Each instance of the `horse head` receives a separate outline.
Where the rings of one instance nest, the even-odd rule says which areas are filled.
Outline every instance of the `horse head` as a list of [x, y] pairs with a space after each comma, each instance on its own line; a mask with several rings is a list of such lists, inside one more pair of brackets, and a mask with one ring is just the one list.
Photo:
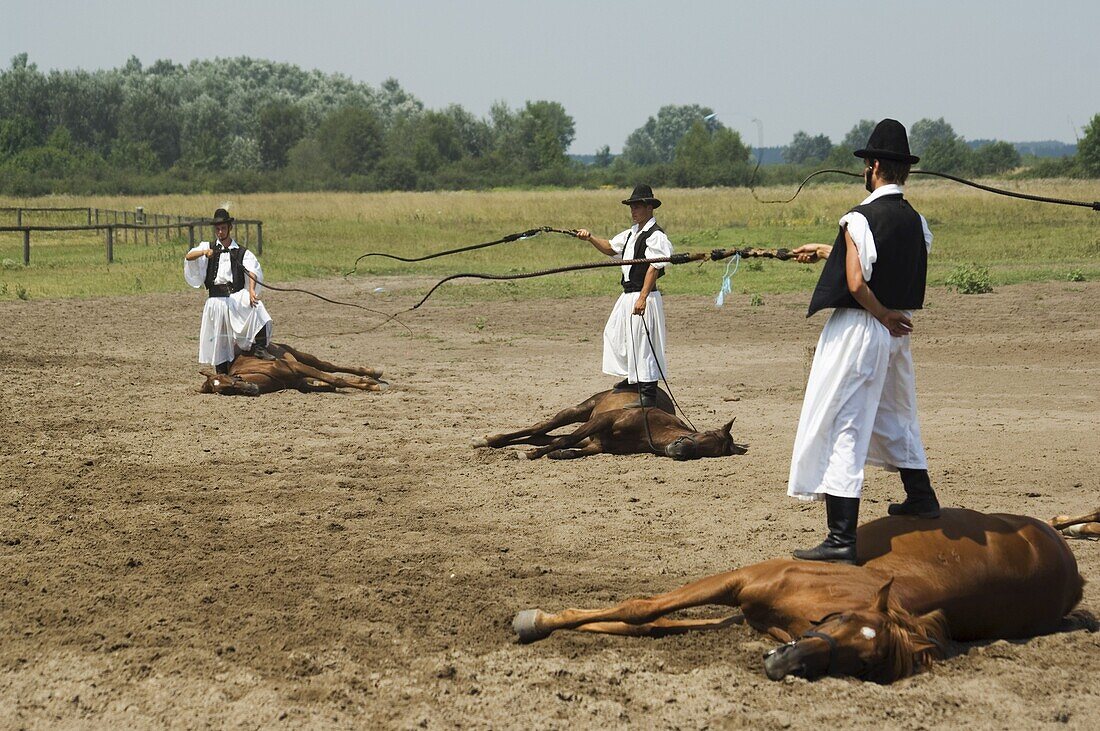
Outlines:
[[731, 419], [720, 429], [702, 432], [693, 432], [676, 438], [665, 447], [664, 451], [666, 456], [679, 460], [688, 460], [706, 457], [716, 457], [745, 454], [747, 447], [736, 443], [731, 436], [732, 425], [735, 419]]
[[215, 393], [221, 395], [239, 395], [258, 396], [260, 392], [259, 386], [234, 375], [214, 373], [204, 369], [199, 372], [207, 378], [200, 388], [200, 393]]
[[945, 656], [944, 644], [947, 638], [946, 619], [940, 610], [916, 617], [888, 600], [893, 579], [889, 580], [878, 592], [870, 607], [864, 610], [842, 611], [828, 615], [797, 639], [765, 654], [765, 672], [770, 679], [777, 680], [791, 674], [811, 680], [824, 675], [849, 676], [884, 684], [913, 674]]

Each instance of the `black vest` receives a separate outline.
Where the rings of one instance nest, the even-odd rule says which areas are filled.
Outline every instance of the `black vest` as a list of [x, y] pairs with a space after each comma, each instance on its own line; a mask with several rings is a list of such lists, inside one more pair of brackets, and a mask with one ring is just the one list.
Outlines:
[[[232, 276], [232, 281], [229, 285], [231, 294], [241, 290], [245, 287], [245, 271], [243, 265], [243, 257], [247, 250], [243, 247], [238, 246], [238, 248], [229, 250]], [[213, 287], [220, 263], [220, 253], [210, 257], [208, 261], [205, 282], [205, 287], [209, 290]]]
[[[898, 310], [914, 310], [923, 308], [927, 267], [927, 251], [920, 216], [899, 193], [882, 197], [851, 210], [865, 215], [877, 248], [877, 258], [868, 287], [885, 307]], [[807, 318], [822, 309], [843, 307], [863, 309], [847, 289], [846, 260], [847, 251], [844, 228], [840, 227], [831, 253], [826, 261], [810, 302]]]
[[[630, 266], [629, 271], [629, 276], [623, 278], [621, 282], [624, 293], [640, 292], [643, 288], [646, 275], [650, 265], [645, 263], [637, 263]], [[633, 245], [633, 255], [629, 258], [638, 259], [649, 258], [646, 242], [651, 234], [655, 231], [664, 232], [655, 222], [652, 227], [638, 234]], [[664, 275], [663, 268], [658, 268], [657, 273], [658, 278]], [[624, 246], [623, 255], [626, 259], [626, 247]], [[631, 243], [628, 236], [627, 244]]]

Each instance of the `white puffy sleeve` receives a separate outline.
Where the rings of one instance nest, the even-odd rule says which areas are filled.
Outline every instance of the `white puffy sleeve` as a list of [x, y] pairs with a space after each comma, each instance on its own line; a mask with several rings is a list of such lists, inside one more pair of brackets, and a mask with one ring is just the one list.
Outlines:
[[923, 215], [918, 214], [921, 221], [923, 234], [927, 249], [930, 253], [932, 247], [933, 235], [928, 225], [927, 221]]
[[263, 283], [263, 277], [262, 268], [257, 258], [250, 250], [246, 250], [242, 262], [242, 264], [245, 270], [255, 275], [257, 282], [255, 289], [257, 296], [259, 296], [262, 288], [260, 283]]
[[[208, 263], [211, 260], [206, 256], [189, 261], [185, 259], [183, 272], [186, 283], [193, 288], [200, 288], [204, 286]], [[199, 244], [187, 253], [211, 249], [209, 243], [204, 241]]]
[[631, 233], [630, 228], [614, 236], [609, 242], [614, 254], [613, 258], [617, 258], [621, 259], [623, 251]]
[[862, 213], [853, 211], [848, 213], [840, 219], [840, 225], [846, 228], [856, 247], [859, 255], [863, 277], [865, 281], [869, 281], [872, 275], [873, 265], [877, 260], [877, 247], [867, 219]]
[[[673, 252], [671, 243], [666, 234], [662, 231], [655, 231], [646, 239], [647, 258], [656, 258], [671, 257]], [[653, 263], [649, 266], [659, 269], [663, 269], [667, 266], [667, 262]]]

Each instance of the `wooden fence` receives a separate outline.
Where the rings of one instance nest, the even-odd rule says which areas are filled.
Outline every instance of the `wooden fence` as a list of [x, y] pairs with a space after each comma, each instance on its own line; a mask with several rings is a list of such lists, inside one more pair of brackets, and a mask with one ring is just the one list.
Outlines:
[[[155, 243], [159, 243], [162, 236], [167, 241], [175, 231], [175, 238], [183, 238], [185, 231], [189, 245], [193, 247], [197, 240], [203, 240], [205, 230], [210, 229], [209, 241], [215, 238], [213, 221], [209, 219], [146, 212], [140, 207], [131, 212], [89, 207], [71, 208], [15, 207], [0, 207], [0, 214], [14, 215], [16, 226], [0, 226], [0, 232], [23, 232], [23, 264], [30, 265], [31, 232], [82, 231], [103, 231], [107, 263], [113, 262], [115, 242], [138, 243], [141, 237], [148, 246], [151, 233]], [[250, 219], [239, 219], [234, 222], [234, 238], [244, 246], [250, 246], [255, 241], [257, 255], [263, 254], [263, 221]], [[25, 218], [44, 213], [75, 213], [86, 223], [73, 225], [24, 225]]]

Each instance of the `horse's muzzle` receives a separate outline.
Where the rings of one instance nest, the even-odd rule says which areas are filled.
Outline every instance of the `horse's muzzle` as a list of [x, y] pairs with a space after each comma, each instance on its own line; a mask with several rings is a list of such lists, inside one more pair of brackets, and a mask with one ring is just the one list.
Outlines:
[[787, 643], [771, 650], [764, 655], [764, 667], [767, 677], [774, 681], [780, 680], [789, 675], [793, 675], [807, 679], [813, 679], [822, 673], [810, 671], [806, 663], [807, 649], [803, 647], [799, 647], [797, 643]]

